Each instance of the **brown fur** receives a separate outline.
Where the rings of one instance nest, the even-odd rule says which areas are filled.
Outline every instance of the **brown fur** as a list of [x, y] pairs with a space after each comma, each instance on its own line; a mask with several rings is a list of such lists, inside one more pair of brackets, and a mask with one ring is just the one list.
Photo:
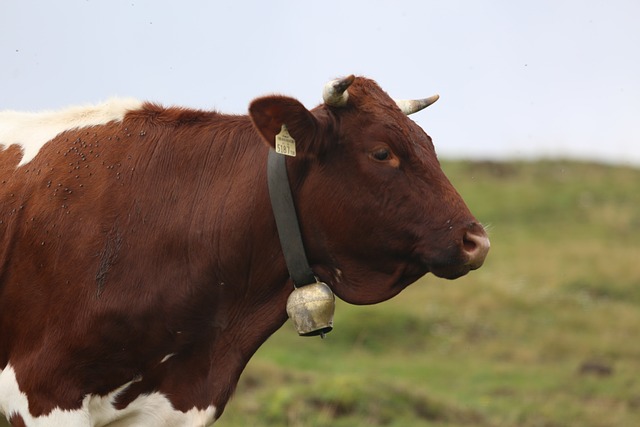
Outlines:
[[[297, 141], [299, 156], [287, 160], [305, 244], [314, 271], [342, 298], [351, 303], [368, 304], [388, 299], [430, 270], [450, 279], [468, 272], [463, 246], [465, 232], [484, 233], [441, 171], [430, 139], [415, 123], [401, 113], [390, 98], [372, 81], [358, 77], [350, 89], [350, 103], [342, 109], [321, 105], [310, 112], [294, 99], [272, 95], [252, 102], [249, 116], [235, 116], [146, 104], [142, 110], [130, 112], [122, 122], [63, 132], [45, 146], [31, 162], [15, 170], [19, 155], [13, 146], [0, 154], [0, 364], [11, 363], [34, 416], [48, 414], [53, 408], [76, 409], [86, 393], [103, 395], [136, 378], [142, 378], [121, 395], [117, 405], [124, 407], [141, 393], [158, 390], [166, 394], [178, 410], [216, 405], [218, 417], [235, 387], [241, 371], [258, 347], [286, 321], [285, 301], [292, 289], [277, 237], [266, 186], [266, 155], [283, 122]], [[370, 153], [382, 144], [391, 148], [396, 163], [375, 160]], [[164, 355], [176, 354], [161, 365]]]

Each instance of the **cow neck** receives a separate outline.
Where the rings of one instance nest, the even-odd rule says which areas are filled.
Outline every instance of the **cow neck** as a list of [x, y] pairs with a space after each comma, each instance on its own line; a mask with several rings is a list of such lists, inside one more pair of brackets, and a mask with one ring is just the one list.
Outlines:
[[271, 204], [275, 219], [280, 242], [289, 274], [296, 288], [317, 282], [316, 278], [307, 260], [294, 203], [288, 176], [285, 156], [277, 153], [271, 148], [268, 157], [267, 171], [268, 177], [268, 186]]

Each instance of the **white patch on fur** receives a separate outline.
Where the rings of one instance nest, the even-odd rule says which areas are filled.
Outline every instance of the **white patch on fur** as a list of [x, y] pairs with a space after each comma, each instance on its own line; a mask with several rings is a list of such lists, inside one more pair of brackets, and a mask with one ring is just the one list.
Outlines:
[[0, 372], [0, 414], [10, 417], [16, 414], [20, 415], [28, 427], [123, 427], [127, 426], [146, 427], [204, 427], [213, 424], [215, 413], [215, 406], [210, 406], [203, 410], [194, 407], [185, 413], [175, 409], [164, 394], [157, 392], [141, 395], [123, 409], [116, 409], [113, 405], [118, 395], [129, 387], [134, 381], [127, 383], [105, 396], [87, 395], [83, 400], [81, 408], [76, 410], [63, 410], [56, 408], [47, 415], [39, 417], [33, 417], [29, 411], [28, 397], [19, 388], [14, 371], [11, 365], [7, 365], [4, 370]]
[[6, 147], [16, 144], [22, 148], [23, 156], [18, 166], [29, 163], [46, 143], [62, 132], [68, 130], [103, 124], [113, 121], [121, 121], [128, 111], [140, 109], [143, 103], [138, 100], [130, 98], [112, 98], [101, 104], [90, 106], [73, 107], [59, 111], [51, 111], [32, 113], [28, 112], [0, 111], [0, 151]]

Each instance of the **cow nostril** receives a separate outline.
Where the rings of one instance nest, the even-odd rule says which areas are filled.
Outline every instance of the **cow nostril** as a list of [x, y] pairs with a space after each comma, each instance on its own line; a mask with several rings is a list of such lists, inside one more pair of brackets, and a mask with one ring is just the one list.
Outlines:
[[490, 242], [484, 230], [480, 229], [479, 231], [467, 231], [463, 238], [463, 250], [468, 256], [468, 264], [473, 269], [479, 268], [484, 262], [490, 248]]
[[476, 242], [472, 239], [468, 238], [468, 233], [465, 233], [465, 235], [463, 239], [463, 247], [464, 251], [469, 253], [475, 251], [477, 247], [477, 246]]

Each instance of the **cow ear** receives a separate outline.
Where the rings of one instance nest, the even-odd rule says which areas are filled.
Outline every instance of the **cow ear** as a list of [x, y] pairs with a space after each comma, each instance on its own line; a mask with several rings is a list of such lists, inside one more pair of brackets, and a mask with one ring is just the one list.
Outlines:
[[313, 142], [317, 128], [317, 123], [315, 118], [312, 113], [308, 110], [297, 100], [292, 98], [281, 96], [269, 96], [256, 99], [249, 105], [249, 114], [255, 127], [269, 146], [275, 149], [275, 142], [276, 136], [281, 132], [283, 123], [285, 125], [290, 135], [295, 141], [297, 151], [302, 152], [311, 153]]

